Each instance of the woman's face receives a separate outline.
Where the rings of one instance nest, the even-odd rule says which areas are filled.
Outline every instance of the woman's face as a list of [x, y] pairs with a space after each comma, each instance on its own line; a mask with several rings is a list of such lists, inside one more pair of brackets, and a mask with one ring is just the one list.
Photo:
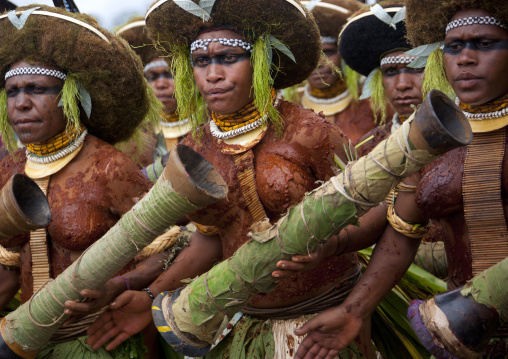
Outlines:
[[[414, 112], [413, 106], [419, 105], [422, 101], [421, 84], [423, 73], [423, 69], [415, 69], [407, 67], [407, 64], [385, 64], [381, 67], [383, 84], [387, 101], [389, 102], [398, 114], [408, 116]], [[385, 57], [389, 57], [402, 55], [404, 51], [395, 51], [387, 54]]]
[[[201, 48], [195, 50], [192, 55], [193, 71], [195, 80], [200, 93], [210, 109], [216, 113], [225, 114], [236, 112], [253, 100], [253, 70], [250, 61], [250, 53], [240, 47], [235, 47], [222, 45], [218, 42], [211, 42], [208, 46], [206, 51]], [[199, 35], [197, 39], [212, 39], [216, 38], [239, 39], [245, 41], [241, 35], [229, 30], [218, 30]]]
[[[324, 89], [333, 85], [336, 81], [340, 79], [340, 75], [332, 70], [330, 66], [323, 62], [321, 62], [308, 78], [308, 82], [311, 87], [319, 89]], [[327, 57], [335, 66], [340, 67], [341, 57], [338, 51], [338, 45], [333, 43], [322, 43], [322, 51]]]
[[[508, 69], [508, 31], [498, 26], [474, 24], [455, 28], [449, 31], [445, 37], [444, 58], [445, 67], [448, 79], [459, 99], [464, 103], [470, 105], [478, 105], [486, 103], [508, 93], [508, 83], [507, 79]], [[480, 10], [461, 11], [454, 15], [450, 21], [471, 16], [492, 16], [488, 13]]]
[[[175, 112], [177, 108], [177, 104], [176, 100], [174, 96], [174, 81], [171, 73], [168, 67], [156, 67], [152, 68], [145, 72], [145, 77], [150, 85], [154, 91], [156, 96], [164, 105], [166, 113], [171, 113]], [[164, 61], [164, 58], [157, 58], [153, 60], [151, 62]]]
[[[43, 75], [17, 75], [7, 79], [5, 87], [7, 95], [7, 109], [9, 122], [20, 140], [23, 144], [34, 143], [38, 143], [47, 140], [61, 132], [66, 128], [66, 120], [64, 117], [62, 108], [58, 106], [60, 95], [63, 85], [63, 81], [55, 77]], [[45, 65], [31, 65], [23, 61], [21, 61], [11, 66], [10, 70], [23, 67], [39, 67], [58, 70], [57, 68]]]

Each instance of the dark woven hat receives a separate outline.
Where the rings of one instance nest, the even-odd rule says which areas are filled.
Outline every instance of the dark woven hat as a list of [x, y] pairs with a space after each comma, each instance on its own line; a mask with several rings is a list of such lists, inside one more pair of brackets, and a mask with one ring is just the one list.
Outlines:
[[[0, 20], [0, 83], [0, 87], [5, 88], [5, 74], [11, 65], [22, 60], [34, 64], [45, 64], [55, 66], [65, 72], [74, 74], [89, 93], [92, 101], [92, 111], [89, 119], [84, 116], [82, 118], [90, 133], [112, 144], [128, 139], [147, 115], [150, 105], [148, 86], [143, 76], [141, 61], [126, 41], [100, 27], [95, 19], [87, 15], [68, 12], [63, 9], [40, 5], [32, 5], [27, 7], [21, 7], [16, 11], [24, 11], [38, 6], [39, 9], [31, 13], [21, 29], [17, 29], [5, 15]], [[81, 22], [81, 24], [73, 23], [72, 19]], [[64, 20], [53, 15], [66, 17]]]
[[[320, 30], [321, 36], [329, 36], [337, 38], [342, 27], [354, 13], [360, 9], [363, 4], [355, 0], [323, 0], [318, 2], [312, 10], [312, 13]], [[302, 1], [302, 4], [307, 5], [310, 1]]]
[[[354, 70], [367, 77], [371, 71], [380, 66], [380, 58], [386, 53], [400, 49], [406, 50], [412, 48], [406, 38], [406, 30], [404, 21], [399, 22], [393, 27], [376, 17], [368, 6], [355, 14], [343, 28], [339, 38], [339, 51], [347, 64]], [[403, 8], [403, 4], [390, 2], [380, 4], [391, 17]]]
[[444, 40], [446, 27], [452, 17], [458, 12], [463, 10], [480, 9], [487, 12], [508, 27], [508, 3], [504, 0], [406, 0], [407, 14], [407, 35], [410, 41], [415, 47]]
[[[149, 36], [170, 52], [170, 47], [181, 46], [189, 46], [203, 30], [216, 27], [227, 26], [241, 33], [248, 42], [253, 43], [260, 37], [271, 35], [288, 47], [296, 59], [296, 63], [280, 51], [275, 50], [273, 61], [279, 69], [274, 76], [274, 88], [279, 89], [291, 86], [299, 83], [306, 79], [315, 68], [319, 61], [321, 46], [319, 31], [313, 17], [298, 0], [216, 0], [210, 11], [210, 18], [205, 21], [207, 16], [203, 15], [197, 16], [185, 11], [172, 0], [161, 0], [152, 5], [146, 17]], [[198, 7], [199, 1], [195, 0], [188, 0]]]
[[144, 16], [136, 16], [118, 29], [115, 33], [126, 40], [140, 57], [144, 66], [156, 58], [163, 56], [155, 47], [152, 41], [148, 36], [148, 32], [146, 28]]

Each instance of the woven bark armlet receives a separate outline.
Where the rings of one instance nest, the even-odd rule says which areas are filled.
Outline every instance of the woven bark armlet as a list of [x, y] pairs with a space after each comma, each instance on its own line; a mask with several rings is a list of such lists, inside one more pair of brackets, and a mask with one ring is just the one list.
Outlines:
[[428, 233], [430, 227], [429, 223], [425, 225], [419, 224], [413, 224], [405, 221], [397, 215], [394, 208], [393, 202], [388, 208], [387, 214], [387, 218], [389, 222], [393, 229], [402, 234], [408, 237], [413, 238], [420, 239]]
[[197, 230], [202, 234], [206, 236], [215, 236], [219, 234], [219, 228], [215, 226], [208, 226], [199, 224], [194, 222], [195, 225]]

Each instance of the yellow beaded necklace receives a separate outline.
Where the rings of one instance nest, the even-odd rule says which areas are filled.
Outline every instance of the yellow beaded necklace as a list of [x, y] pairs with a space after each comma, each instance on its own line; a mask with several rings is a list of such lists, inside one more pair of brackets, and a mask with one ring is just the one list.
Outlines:
[[[230, 114], [219, 114], [212, 111], [211, 115], [213, 120], [220, 129], [222, 131], [229, 131], [243, 127], [256, 121], [261, 118], [263, 114], [260, 113], [255, 104], [255, 100], [254, 100], [242, 108], [238, 111]], [[273, 88], [271, 91], [272, 102], [275, 98], [277, 94]]]
[[469, 113], [488, 113], [497, 111], [501, 111], [506, 108], [508, 108], [508, 94], [507, 94], [499, 98], [489, 102], [481, 105], [468, 105], [461, 102], [459, 105], [462, 110]]
[[321, 89], [314, 88], [309, 86], [309, 94], [314, 97], [317, 98], [324, 99], [333, 98], [347, 90], [347, 83], [344, 81], [339, 79], [331, 86]]
[[67, 129], [51, 138], [43, 142], [27, 144], [27, 148], [33, 155], [41, 157], [44, 156], [48, 156], [56, 153], [73, 143], [81, 133], [85, 130], [85, 126], [80, 126], [79, 130], [74, 127], [75, 126], [71, 126], [67, 131]]
[[169, 122], [171, 123], [180, 121], [179, 120], [179, 116], [176, 111], [175, 112], [169, 113], [164, 113], [165, 121], [165, 122]]

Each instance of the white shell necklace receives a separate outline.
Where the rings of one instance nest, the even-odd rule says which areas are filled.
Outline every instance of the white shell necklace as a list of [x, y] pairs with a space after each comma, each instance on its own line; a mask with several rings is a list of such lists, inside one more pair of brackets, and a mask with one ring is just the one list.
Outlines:
[[311, 102], [319, 104], [333, 104], [338, 102], [348, 97], [350, 93], [349, 89], [346, 90], [340, 94], [335, 97], [331, 98], [318, 98], [310, 94], [310, 87], [307, 83], [304, 90], [304, 94]]
[[[257, 128], [261, 126], [263, 122], [268, 118], [268, 114], [266, 114], [254, 122], [239, 128], [224, 132], [220, 130], [219, 126], [215, 122], [212, 118], [209, 124], [211, 133], [215, 138], [223, 140], [224, 139], [229, 139], [237, 136], [241, 134], [246, 133]], [[275, 107], [277, 107], [280, 99], [276, 98], [273, 105]]]
[[27, 159], [33, 162], [41, 164], [46, 164], [57, 161], [57, 160], [61, 159], [66, 156], [78, 149], [83, 143], [86, 137], [87, 133], [87, 129], [85, 129], [72, 144], [53, 154], [45, 156], [38, 156], [34, 154], [27, 149], [26, 152]]
[[[474, 113], [463, 111], [464, 114], [467, 118], [469, 120], [479, 121], [489, 119], [494, 119], [502, 117], [508, 115], [508, 107], [497, 111], [488, 112], [484, 113]], [[460, 105], [460, 101], [457, 97], [455, 101], [455, 102], [458, 107]]]
[[180, 126], [185, 124], [189, 122], [189, 119], [183, 119], [185, 120], [181, 120], [174, 122], [172, 122], [160, 121], [160, 125], [163, 127], [167, 127], [172, 128]]

